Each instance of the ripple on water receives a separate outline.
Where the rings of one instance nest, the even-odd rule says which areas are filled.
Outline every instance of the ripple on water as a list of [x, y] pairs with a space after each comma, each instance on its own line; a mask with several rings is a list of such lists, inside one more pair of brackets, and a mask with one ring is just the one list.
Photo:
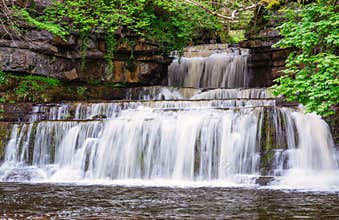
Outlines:
[[99, 185], [70, 185], [36, 184], [32, 185], [13, 183], [0, 183], [0, 208], [0, 218], [15, 218], [56, 217], [62, 219], [76, 218], [80, 219], [87, 218], [107, 218], [116, 217], [139, 218], [212, 218], [232, 219], [275, 218], [339, 218], [339, 193], [286, 191], [267, 189], [258, 189], [207, 187], [184, 188], [164, 187], [134, 187]]

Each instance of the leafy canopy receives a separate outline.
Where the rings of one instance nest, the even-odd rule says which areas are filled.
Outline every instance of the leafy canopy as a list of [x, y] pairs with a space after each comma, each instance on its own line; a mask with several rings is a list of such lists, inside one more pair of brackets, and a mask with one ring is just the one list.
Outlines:
[[306, 5], [298, 10], [286, 10], [286, 16], [288, 20], [280, 26], [280, 33], [285, 37], [276, 46], [287, 48], [295, 48], [299, 52], [292, 52], [289, 56], [287, 60], [286, 70], [283, 71], [284, 75], [277, 79], [274, 87], [274, 93], [284, 95], [290, 101], [297, 101], [305, 106], [306, 110], [310, 112], [315, 112], [323, 116], [327, 116], [334, 114], [339, 102], [339, 61], [338, 56], [339, 34], [339, 21], [338, 6], [328, 1], [318, 1], [318, 2]]
[[[215, 16], [207, 13], [202, 9], [185, 3], [181, 0], [81, 0], [77, 1], [71, 0], [65, 0], [63, 1], [56, 1], [44, 11], [44, 15], [37, 19], [31, 19], [26, 13], [25, 20], [36, 26], [38, 25], [53, 33], [59, 32], [59, 36], [63, 37], [69, 33], [76, 32], [80, 34], [81, 43], [80, 50], [82, 58], [82, 63], [81, 68], [84, 69], [89, 37], [90, 34], [98, 34], [105, 37], [106, 51], [105, 57], [108, 65], [108, 73], [113, 73], [113, 61], [116, 47], [119, 43], [127, 41], [133, 49], [135, 39], [141, 38], [159, 43], [164, 53], [168, 53], [174, 50], [180, 50], [198, 34], [203, 30], [210, 32], [216, 32], [221, 29], [221, 24]], [[133, 59], [133, 51], [130, 58]]]
[[[215, 31], [222, 27], [215, 17], [206, 13], [201, 9], [185, 3], [179, 0], [82, 0], [76, 1], [70, 0], [66, 0], [62, 2], [56, 2], [46, 10], [44, 17], [45, 21], [52, 22], [59, 24], [69, 31], [79, 31], [80, 33], [103, 33], [106, 35], [114, 35], [116, 40], [123, 38], [127, 35], [134, 36], [156, 41], [162, 44], [167, 51], [181, 48], [194, 37], [195, 33], [199, 32], [200, 28]], [[112, 47], [115, 46], [115, 42], [107, 42], [106, 44], [113, 44]], [[113, 37], [108, 37], [110, 41], [114, 41]]]

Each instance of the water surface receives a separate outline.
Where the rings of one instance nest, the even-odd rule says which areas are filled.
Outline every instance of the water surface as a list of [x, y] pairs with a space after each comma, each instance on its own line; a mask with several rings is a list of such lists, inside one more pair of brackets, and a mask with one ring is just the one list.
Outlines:
[[298, 218], [303, 219], [307, 218], [316, 219], [339, 219], [339, 193], [286, 191], [263, 189], [207, 187], [195, 188], [161, 187], [133, 187], [102, 185], [69, 185], [41, 184], [0, 183], [0, 218], [31, 218], [42, 217], [62, 219], [127, 218], [170, 218], [193, 219], [205, 219], [209, 218], [222, 219], [275, 219]]

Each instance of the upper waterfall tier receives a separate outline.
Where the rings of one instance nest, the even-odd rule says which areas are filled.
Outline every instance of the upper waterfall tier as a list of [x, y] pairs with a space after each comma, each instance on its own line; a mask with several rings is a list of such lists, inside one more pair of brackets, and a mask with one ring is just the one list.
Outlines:
[[168, 70], [168, 85], [171, 86], [185, 87], [202, 88], [245, 88], [249, 86], [250, 80], [250, 76], [248, 71], [247, 60], [249, 55], [247, 50], [234, 49], [233, 51], [213, 54], [207, 57], [183, 57], [174, 59]]

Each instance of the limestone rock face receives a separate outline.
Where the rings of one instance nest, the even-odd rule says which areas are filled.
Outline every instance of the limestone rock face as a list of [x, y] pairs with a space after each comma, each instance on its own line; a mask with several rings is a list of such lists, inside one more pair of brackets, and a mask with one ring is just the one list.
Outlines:
[[250, 40], [245, 42], [241, 42], [240, 46], [250, 49], [250, 53], [251, 55], [248, 62], [249, 68], [250, 73], [253, 78], [250, 82], [254, 83], [250, 86], [270, 86], [273, 84], [273, 80], [281, 76], [282, 72], [281, 72], [285, 67], [285, 61], [291, 51], [290, 49], [285, 49], [275, 48], [266, 45], [273, 45], [272, 42], [263, 41], [259, 45], [258, 41], [254, 40], [254, 46]]
[[292, 49], [283, 49], [272, 46], [277, 43], [282, 37], [276, 29], [276, 27], [280, 25], [282, 21], [281, 19], [279, 20], [282, 16], [278, 16], [280, 12], [276, 11], [277, 16], [271, 19], [267, 19], [267, 10], [263, 7], [257, 9], [256, 14], [248, 26], [246, 34], [247, 39], [239, 43], [240, 48], [241, 47], [250, 49], [250, 55], [251, 54], [249, 62], [249, 70], [254, 78], [251, 81], [255, 83], [250, 86], [270, 86], [273, 84], [273, 80], [280, 76], [281, 76], [281, 70], [283, 70], [285, 66], [285, 61]]
[[11, 39], [0, 30], [0, 34], [2, 38], [0, 41], [0, 70], [16, 73], [38, 74], [65, 80], [77, 80], [81, 81], [98, 80], [110, 82], [117, 82], [136, 83], [142, 85], [149, 85], [160, 84], [167, 74], [167, 66], [172, 61], [168, 57], [163, 56], [157, 44], [150, 42], [134, 40], [135, 44], [132, 46], [126, 43], [118, 45], [113, 64], [113, 71], [109, 71], [108, 65], [105, 56], [106, 49], [104, 39], [97, 36], [90, 36], [88, 49], [85, 58], [86, 61], [83, 69], [81, 66], [81, 62], [80, 42], [79, 37], [75, 34], [68, 36], [66, 40], [63, 40], [46, 31], [28, 30], [23, 39]]

